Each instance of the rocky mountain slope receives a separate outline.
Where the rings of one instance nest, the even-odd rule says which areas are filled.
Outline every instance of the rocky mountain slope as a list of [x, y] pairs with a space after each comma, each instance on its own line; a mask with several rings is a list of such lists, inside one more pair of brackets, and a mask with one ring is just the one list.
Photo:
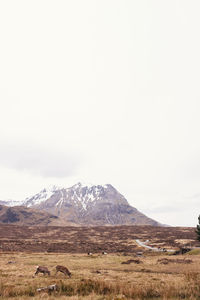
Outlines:
[[59, 217], [59, 225], [120, 225], [124, 224], [129, 225], [150, 225], [157, 226], [161, 224], [149, 218], [140, 212], [135, 208], [129, 205], [128, 201], [110, 184], [103, 185], [84, 185], [79, 183], [69, 188], [60, 188], [54, 187], [49, 190], [45, 189], [32, 197], [26, 199], [23, 204], [27, 207], [50, 213]]
[[29, 226], [34, 225], [56, 225], [57, 223], [58, 217], [50, 214], [46, 212], [33, 209], [21, 206], [10, 207], [2, 205], [0, 205], [0, 223], [7, 224], [25, 225]]

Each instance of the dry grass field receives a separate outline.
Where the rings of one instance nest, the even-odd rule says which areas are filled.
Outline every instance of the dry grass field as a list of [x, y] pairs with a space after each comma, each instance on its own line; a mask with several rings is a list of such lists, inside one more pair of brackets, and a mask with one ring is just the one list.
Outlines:
[[[179, 245], [199, 245], [195, 240], [194, 228], [155, 228], [128, 226], [97, 228], [51, 228], [51, 230], [37, 227], [30, 228], [6, 226], [0, 229], [0, 299], [41, 299], [100, 300], [145, 299], [159, 300], [178, 299], [200, 299], [200, 250], [192, 250], [192, 253], [176, 256], [160, 252], [152, 252], [139, 247], [134, 240], [138, 238], [142, 240], [149, 239], [151, 244], [157, 246], [163, 246], [176, 249]], [[66, 266], [72, 273], [71, 279], [60, 272], [56, 274], [56, 264]], [[50, 276], [41, 274], [34, 276], [37, 265], [46, 266], [51, 271]], [[57, 290], [51, 292], [46, 290], [38, 292], [38, 288], [46, 287], [56, 283]], [[44, 248], [36, 248], [35, 244], [43, 246], [43, 242], [48, 248], [51, 244], [56, 244], [53, 251]], [[139, 258], [136, 251], [142, 251], [143, 255]], [[107, 256], [100, 254], [103, 250], [108, 252]], [[87, 255], [88, 250], [93, 251], [93, 255]], [[70, 245], [68, 252], [65, 244]]]
[[[26, 253], [2, 253], [0, 257], [0, 273], [1, 277], [0, 284], [0, 299], [41, 299], [69, 299], [73, 300], [78, 299], [110, 299], [190, 299], [200, 299], [200, 255], [195, 255], [173, 256], [150, 253], [146, 253], [143, 257], [139, 258], [140, 264], [133, 263], [125, 264], [122, 263], [135, 258], [132, 256], [126, 256], [119, 254], [111, 254], [105, 255], [97, 254], [90, 256], [83, 254]], [[72, 273], [72, 277], [68, 278], [64, 274], [60, 273], [55, 274], [57, 264], [67, 266]], [[50, 276], [41, 274], [34, 276], [37, 265], [46, 266], [51, 272]], [[37, 292], [38, 288], [45, 287], [56, 283], [58, 290], [49, 294], [47, 291]], [[165, 264], [162, 262], [165, 257]], [[170, 261], [166, 264], [166, 259]]]

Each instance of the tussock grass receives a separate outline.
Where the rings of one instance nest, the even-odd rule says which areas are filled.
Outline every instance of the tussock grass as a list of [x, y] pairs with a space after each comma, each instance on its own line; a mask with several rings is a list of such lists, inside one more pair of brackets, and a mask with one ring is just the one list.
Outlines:
[[101, 299], [159, 299], [200, 299], [200, 292], [199, 281], [196, 281], [196, 278], [190, 277], [190, 281], [186, 284], [182, 286], [174, 284], [163, 285], [153, 284], [144, 285], [143, 287], [135, 285], [126, 285], [120, 282], [110, 283], [100, 280], [85, 280], [77, 282], [67, 283], [61, 281], [58, 285], [58, 291], [51, 293], [36, 293], [36, 287], [16, 288], [10, 286], [6, 287], [0, 284], [0, 293], [1, 299], [6, 299], [13, 298], [22, 299], [21, 296], [27, 299], [33, 297], [37, 299], [43, 298], [45, 294], [45, 298], [51, 299], [51, 297], [60, 299], [62, 297], [77, 297], [89, 299], [89, 296], [93, 295], [93, 299], [100, 299], [99, 296], [103, 296]]
[[188, 255], [200, 255], [200, 249], [194, 249], [190, 251], [189, 250]]
[[[152, 256], [146, 255], [143, 259], [143, 264], [130, 264], [126, 265], [120, 264], [125, 260], [123, 255], [110, 254], [106, 256], [97, 255], [95, 260], [91, 257], [84, 255], [56, 254], [26, 253], [26, 255], [19, 253], [15, 253], [15, 264], [7, 264], [11, 256], [3, 253], [0, 256], [1, 271], [0, 269], [0, 299], [14, 299], [18, 300], [29, 299], [65, 299], [76, 300], [80, 299], [91, 300], [100, 300], [149, 299], [153, 300], [158, 299], [168, 300], [187, 299], [193, 300], [200, 299], [200, 256], [196, 255], [192, 258], [193, 263], [189, 264], [179, 263], [172, 263], [165, 265], [157, 263], [159, 258], [164, 258], [164, 256], [159, 254]], [[55, 274], [55, 267], [57, 264], [67, 266], [72, 273], [72, 277], [68, 278], [61, 273]], [[47, 266], [51, 272], [51, 276], [41, 274], [34, 276], [37, 264]], [[50, 293], [46, 292], [37, 292], [38, 288], [45, 287], [52, 284], [58, 285], [58, 290]], [[127, 259], [132, 259], [132, 256], [126, 256]], [[165, 258], [170, 257], [166, 255]]]

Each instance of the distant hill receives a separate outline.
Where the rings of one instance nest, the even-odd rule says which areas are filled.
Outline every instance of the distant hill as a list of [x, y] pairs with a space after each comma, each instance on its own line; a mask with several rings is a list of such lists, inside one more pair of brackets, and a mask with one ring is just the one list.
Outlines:
[[10, 207], [2, 205], [0, 205], [0, 223], [6, 224], [25, 225], [29, 226], [34, 225], [54, 225], [58, 219], [58, 217], [50, 214], [46, 212], [33, 209], [21, 206]]

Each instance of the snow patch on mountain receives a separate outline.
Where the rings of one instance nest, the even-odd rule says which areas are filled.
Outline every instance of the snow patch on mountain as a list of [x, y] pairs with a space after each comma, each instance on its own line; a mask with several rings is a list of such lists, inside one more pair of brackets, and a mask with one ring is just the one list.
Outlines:
[[107, 185], [95, 185], [86, 183], [78, 182], [78, 183], [68, 188], [64, 188], [53, 186], [44, 189], [39, 193], [31, 197], [25, 199], [24, 204], [25, 206], [30, 207], [37, 206], [49, 199], [54, 195], [54, 203], [55, 207], [60, 208], [65, 204], [70, 203], [81, 209], [85, 211], [92, 205], [98, 201], [102, 199], [102, 196], [110, 185], [106, 184]]
[[97, 201], [101, 200], [104, 193], [110, 186], [109, 184], [100, 185], [96, 185], [89, 183], [82, 182], [78, 182], [78, 183], [68, 188], [60, 187], [53, 185], [47, 187], [42, 190], [38, 193], [30, 197], [27, 197], [24, 201], [20, 201], [10, 200], [0, 201], [0, 204], [10, 206], [18, 206], [23, 205], [29, 207], [37, 206], [49, 199], [57, 192], [58, 200], [54, 205], [58, 208], [62, 208], [63, 204], [69, 201], [70, 198], [74, 205], [80, 208], [82, 207], [82, 210], [87, 211], [88, 207], [92, 205]]
[[67, 188], [70, 189], [75, 189], [75, 190], [80, 188], [84, 188], [85, 187], [90, 188], [96, 185], [92, 184], [93, 183], [80, 182], [76, 183], [78, 184], [72, 185], [74, 186]]
[[90, 205], [94, 202], [100, 200], [101, 197], [100, 196], [102, 192], [106, 187], [107, 189], [107, 185], [104, 186], [88, 184], [87, 185], [79, 182], [79, 183], [66, 190], [66, 191], [69, 190], [73, 189], [74, 193], [72, 197], [76, 205], [81, 205], [83, 209], [83, 210], [87, 210], [88, 205]]
[[2, 205], [4, 205], [12, 207], [17, 206], [19, 206], [23, 205], [23, 201], [19, 201], [15, 200], [7, 199], [8, 200], [0, 201], [1, 206]]
[[56, 204], [56, 206], [61, 207], [62, 206], [64, 202], [64, 197], [63, 192], [64, 191], [60, 190], [61, 194], [61, 198], [60, 199]]
[[50, 198], [56, 191], [61, 190], [59, 189], [61, 188], [54, 185], [52, 186], [47, 187], [49, 188], [44, 188], [42, 191], [31, 197], [26, 198], [24, 202], [24, 204], [28, 207], [30, 207], [34, 205], [38, 205]]

